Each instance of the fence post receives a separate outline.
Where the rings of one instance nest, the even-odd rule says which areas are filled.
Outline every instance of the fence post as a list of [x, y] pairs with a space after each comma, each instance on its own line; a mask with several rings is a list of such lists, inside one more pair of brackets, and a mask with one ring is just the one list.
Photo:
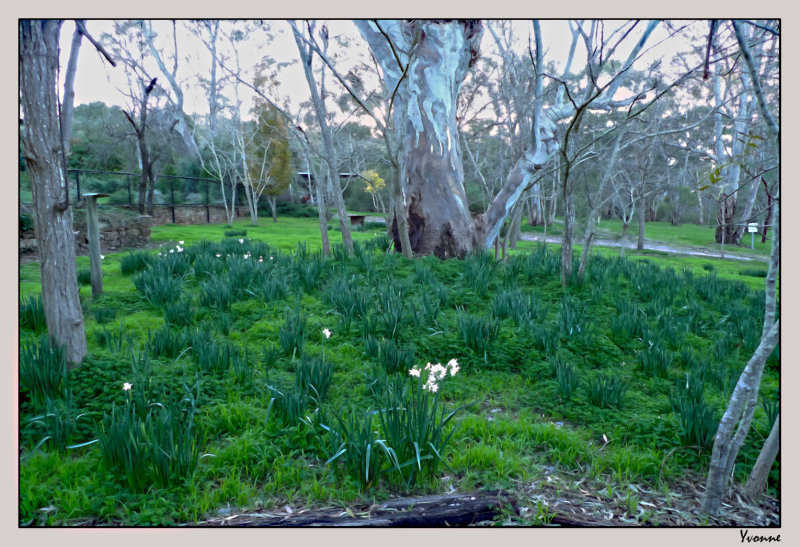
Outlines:
[[129, 201], [129, 205], [132, 206], [132, 198], [130, 180], [130, 176], [126, 176], [128, 195]]
[[76, 184], [76, 202], [80, 201], [81, 194], [80, 187], [79, 175], [79, 171], [75, 170]]
[[205, 181], [206, 199], [205, 201], [206, 203], [207, 223], [210, 224], [210, 208], [209, 187], [209, 181]]
[[172, 223], [174, 224], [176, 223], [175, 218], [175, 207], [174, 192], [173, 179], [171, 176], [169, 179], [170, 187], [171, 201], [171, 205]]
[[87, 233], [89, 244], [92, 296], [95, 298], [102, 294], [102, 276], [99, 237], [99, 231], [97, 207], [97, 197], [108, 197], [110, 194], [98, 193], [88, 193], [83, 195], [87, 200]]

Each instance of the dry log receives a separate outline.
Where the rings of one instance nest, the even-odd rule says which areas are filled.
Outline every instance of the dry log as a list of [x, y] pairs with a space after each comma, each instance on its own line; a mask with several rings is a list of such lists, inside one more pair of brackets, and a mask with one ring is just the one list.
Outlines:
[[203, 526], [246, 526], [269, 527], [432, 527], [465, 526], [493, 519], [504, 508], [515, 510], [513, 503], [510, 499], [496, 493], [472, 493], [474, 494], [437, 495], [414, 498], [391, 500], [370, 506], [350, 507], [346, 509], [330, 509], [314, 511], [303, 511], [290, 514], [252, 513], [219, 517], [197, 524]]

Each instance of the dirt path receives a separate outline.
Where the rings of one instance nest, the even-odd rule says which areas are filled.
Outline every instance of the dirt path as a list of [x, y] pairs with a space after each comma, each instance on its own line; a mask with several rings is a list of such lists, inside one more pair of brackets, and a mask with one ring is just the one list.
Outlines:
[[[723, 257], [719, 251], [701, 247], [690, 247], [670, 245], [661, 242], [645, 239], [645, 250], [675, 254], [703, 257], [733, 259], [747, 262], [752, 261], [769, 262], [768, 256], [749, 256], [726, 252]], [[636, 242], [625, 240], [619, 240], [605, 239], [601, 237], [593, 239], [593, 245], [603, 247], [624, 248], [636, 250]], [[521, 239], [527, 241], [542, 241], [548, 243], [560, 244], [563, 239], [559, 236], [550, 236], [522, 233]], [[385, 218], [378, 216], [366, 216], [365, 222], [385, 222]]]
[[[721, 258], [745, 261], [755, 261], [768, 262], [768, 257], [754, 257], [725, 252], [723, 257], [719, 251], [714, 251], [704, 248], [674, 246], [663, 243], [650, 240], [645, 240], [644, 251], [652, 251], [694, 256], [714, 258]], [[612, 240], [599, 238], [593, 240], [592, 245], [602, 247], [626, 248], [632, 250], [636, 250], [636, 243], [631, 241], [619, 240]], [[536, 235], [528, 233], [523, 233], [521, 239], [527, 241], [542, 241], [548, 243], [553, 243], [560, 244], [563, 239], [559, 236], [552, 236]]]

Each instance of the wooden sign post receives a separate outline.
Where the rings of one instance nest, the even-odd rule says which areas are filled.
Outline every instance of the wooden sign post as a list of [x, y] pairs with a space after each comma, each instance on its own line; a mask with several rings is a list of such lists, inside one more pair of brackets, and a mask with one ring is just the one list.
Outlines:
[[757, 223], [748, 223], [748, 232], [751, 233], [751, 249], [754, 249], [754, 234], [758, 231], [758, 227]]

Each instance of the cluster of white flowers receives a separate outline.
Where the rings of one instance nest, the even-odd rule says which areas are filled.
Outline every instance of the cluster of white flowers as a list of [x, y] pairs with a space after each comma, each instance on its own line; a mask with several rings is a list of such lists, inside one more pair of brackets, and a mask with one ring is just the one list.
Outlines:
[[[180, 246], [184, 245], [184, 241], [182, 240], [178, 242], [178, 243], [175, 247], [175, 249], [171, 249], [169, 250], [169, 254], [174, 254], [177, 250], [177, 253], [180, 253], [184, 251], [184, 248]], [[158, 256], [166, 256], [166, 254], [159, 251]]]
[[461, 369], [458, 363], [455, 359], [451, 359], [446, 365], [427, 363], [423, 370], [415, 367], [409, 370], [409, 375], [420, 378], [422, 370], [428, 371], [426, 382], [423, 386], [424, 391], [438, 392], [438, 382], [448, 375], [453, 376]]

